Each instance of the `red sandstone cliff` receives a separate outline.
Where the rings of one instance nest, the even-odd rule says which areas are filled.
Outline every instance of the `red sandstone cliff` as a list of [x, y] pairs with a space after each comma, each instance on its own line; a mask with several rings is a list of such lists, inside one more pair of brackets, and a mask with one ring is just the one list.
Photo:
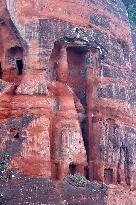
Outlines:
[[[34, 190], [39, 190], [43, 183], [43, 191], [51, 186], [44, 199], [41, 193], [37, 192], [36, 196], [41, 199], [27, 200], [28, 204], [47, 204], [51, 203], [58, 204], [86, 204], [91, 205], [96, 199], [96, 204], [118, 204], [136, 204], [135, 192], [136, 186], [135, 148], [136, 144], [136, 126], [135, 65], [135, 55], [131, 39], [131, 33], [125, 9], [121, 1], [96, 1], [78, 0], [74, 1], [44, 0], [39, 1], [13, 0], [2, 0], [0, 4], [1, 15], [0, 20], [0, 113], [1, 162], [5, 160], [3, 169], [0, 174], [2, 179], [12, 171], [16, 177], [0, 184], [0, 186], [5, 195], [4, 200], [9, 204], [25, 204], [26, 191], [22, 191], [24, 195], [19, 202], [16, 196], [13, 200], [9, 187], [10, 182], [15, 191], [15, 195], [19, 196], [16, 190], [21, 190], [21, 186], [29, 188], [34, 185]], [[77, 187], [62, 179], [69, 174], [78, 173], [90, 180], [84, 187]], [[51, 179], [57, 186], [56, 191], [51, 183], [45, 179]], [[32, 192], [32, 197], [36, 194]]]

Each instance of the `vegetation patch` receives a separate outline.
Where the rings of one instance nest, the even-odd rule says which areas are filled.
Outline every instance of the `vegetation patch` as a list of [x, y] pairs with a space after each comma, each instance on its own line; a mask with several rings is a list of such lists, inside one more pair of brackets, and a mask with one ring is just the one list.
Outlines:
[[133, 30], [136, 26], [136, 0], [123, 0], [124, 3], [127, 9], [129, 19], [131, 26], [131, 27]]
[[7, 175], [8, 169], [7, 168], [7, 164], [9, 160], [9, 154], [7, 153], [3, 153], [5, 154], [1, 154], [0, 157], [0, 180], [7, 180], [8, 178], [8, 173]]
[[128, 10], [128, 14], [130, 22], [132, 28], [133, 30], [136, 25], [136, 5], [133, 7], [129, 7]]
[[88, 181], [85, 177], [78, 174], [73, 174], [75, 175], [69, 175], [65, 178], [69, 183], [74, 185], [77, 186], [85, 186], [86, 185]]

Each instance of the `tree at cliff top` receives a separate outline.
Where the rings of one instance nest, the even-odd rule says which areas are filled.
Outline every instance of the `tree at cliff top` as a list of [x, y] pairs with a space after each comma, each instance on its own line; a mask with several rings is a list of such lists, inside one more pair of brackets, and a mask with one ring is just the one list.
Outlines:
[[123, 0], [124, 3], [127, 9], [130, 22], [132, 28], [134, 28], [136, 25], [136, 0]]

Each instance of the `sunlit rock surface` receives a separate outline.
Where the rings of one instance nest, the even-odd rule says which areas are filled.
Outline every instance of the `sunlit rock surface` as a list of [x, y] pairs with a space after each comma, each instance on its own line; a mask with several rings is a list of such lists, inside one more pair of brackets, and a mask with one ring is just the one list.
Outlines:
[[[1, 192], [0, 199], [3, 203], [10, 204], [72, 204], [93, 205], [95, 200], [96, 205], [112, 204], [135, 205], [136, 201], [135, 195], [136, 183], [136, 121], [135, 64], [136, 60], [127, 13], [122, 1], [103, 0], [81, 0], [70, 1], [58, 0], [33, 0], [29, 1], [23, 0], [1, 0], [0, 5], [0, 103], [0, 149], [1, 153], [0, 162], [0, 188]], [[87, 179], [85, 186], [78, 185], [65, 178], [68, 174], [80, 173], [82, 179], [84, 175]]]

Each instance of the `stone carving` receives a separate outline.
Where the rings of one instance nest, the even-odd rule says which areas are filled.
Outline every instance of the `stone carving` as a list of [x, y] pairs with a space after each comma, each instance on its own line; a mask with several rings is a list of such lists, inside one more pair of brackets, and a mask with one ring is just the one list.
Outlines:
[[[73, 1], [72, 3], [67, 1], [37, 1], [33, 0], [20, 2], [20, 0], [15, 1], [3, 0], [0, 4], [1, 17], [0, 18], [0, 135], [1, 141], [0, 150], [2, 154], [13, 151], [7, 165], [13, 172], [27, 176], [39, 176], [56, 180], [61, 180], [68, 174], [78, 173], [85, 176], [91, 181], [95, 180], [102, 183], [130, 188], [132, 190], [136, 190], [135, 143], [136, 131], [135, 127], [136, 123], [135, 118], [135, 73], [130, 61], [135, 61], [133, 54], [134, 53], [131, 42], [130, 30], [127, 17], [125, 15], [124, 8], [121, 1], [116, 2], [113, 7], [113, 2], [101, 1]], [[122, 45], [121, 41], [127, 49], [127, 58]], [[106, 13], [106, 17], [102, 12], [102, 8], [107, 8]], [[118, 10], [121, 5], [120, 16], [118, 16]]]

